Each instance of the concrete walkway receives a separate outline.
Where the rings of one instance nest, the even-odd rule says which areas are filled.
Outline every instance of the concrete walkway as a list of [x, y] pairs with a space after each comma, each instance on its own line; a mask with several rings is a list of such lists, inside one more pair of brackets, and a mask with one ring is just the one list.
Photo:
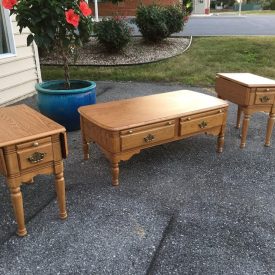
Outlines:
[[[64, 221], [59, 220], [52, 176], [40, 176], [35, 179], [35, 184], [22, 187], [29, 235], [20, 239], [13, 234], [16, 230], [9, 195], [3, 177], [0, 178], [0, 274], [10, 275], [23, 274], [128, 274], [210, 274], [275, 274], [275, 187], [274, 182], [275, 164], [275, 146], [269, 148], [263, 147], [267, 116], [263, 113], [255, 114], [252, 119], [247, 139], [247, 147], [243, 150], [239, 149], [239, 131], [234, 128], [236, 115], [236, 106], [230, 104], [225, 141], [225, 150], [221, 155], [215, 152], [216, 138], [202, 135], [145, 150], [128, 161], [121, 164], [120, 184], [119, 188], [111, 187], [111, 175], [108, 161], [95, 145], [91, 145], [90, 152], [91, 158], [84, 162], [82, 156], [80, 131], [69, 133], [69, 156], [65, 163], [65, 177], [67, 189], [68, 220]], [[182, 89], [187, 88], [179, 85], [144, 83], [133, 83], [97, 82], [98, 102], [108, 101]], [[35, 108], [35, 97], [22, 101]], [[211, 92], [198, 88], [186, 87], [207, 94]]]

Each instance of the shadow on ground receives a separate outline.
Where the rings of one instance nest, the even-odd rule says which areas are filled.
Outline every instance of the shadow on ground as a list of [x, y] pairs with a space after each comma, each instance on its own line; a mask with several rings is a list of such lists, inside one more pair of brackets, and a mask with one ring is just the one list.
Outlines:
[[[95, 144], [90, 146], [90, 159], [83, 162], [80, 131], [69, 133], [69, 157], [65, 162], [65, 176], [67, 191], [68, 220], [64, 221], [59, 220], [52, 176], [40, 176], [35, 179], [35, 184], [23, 187], [24, 204], [29, 236], [22, 238], [15, 237], [16, 226], [8, 193], [3, 176], [0, 180], [0, 214], [0, 274], [175, 274], [275, 274], [275, 199], [274, 170], [275, 151], [274, 147], [263, 147], [267, 117], [264, 113], [255, 114], [252, 119], [247, 139], [247, 147], [243, 150], [239, 149], [239, 130], [235, 129], [236, 106], [230, 104], [225, 141], [225, 153], [219, 154], [215, 153], [216, 138], [202, 135], [145, 150], [120, 165], [120, 187], [112, 187], [109, 164]], [[99, 82], [97, 89], [99, 102], [182, 89], [187, 87], [177, 85], [128, 83]], [[35, 97], [22, 101], [31, 106], [35, 105]], [[209, 94], [205, 89], [186, 88]]]

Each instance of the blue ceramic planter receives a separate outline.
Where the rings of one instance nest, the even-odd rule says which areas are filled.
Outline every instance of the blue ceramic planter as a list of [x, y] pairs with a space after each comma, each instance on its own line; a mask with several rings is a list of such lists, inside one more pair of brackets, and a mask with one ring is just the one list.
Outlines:
[[36, 84], [35, 88], [36, 88], [38, 94], [37, 98], [38, 102], [38, 106], [41, 113], [57, 122], [65, 127], [69, 131], [80, 130], [80, 119], [79, 114], [77, 110], [79, 107], [96, 103], [96, 84], [90, 81], [76, 80], [71, 80], [71, 89], [67, 90], [64, 90], [64, 81], [60, 80], [55, 80], [53, 81], [48, 81]]

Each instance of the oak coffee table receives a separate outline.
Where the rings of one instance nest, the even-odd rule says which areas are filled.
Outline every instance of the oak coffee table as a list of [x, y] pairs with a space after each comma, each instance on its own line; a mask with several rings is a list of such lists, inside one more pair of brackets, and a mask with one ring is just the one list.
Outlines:
[[57, 197], [59, 208], [59, 217], [64, 220], [67, 216], [65, 200], [65, 184], [63, 174], [63, 158], [67, 158], [67, 142], [65, 128], [27, 106], [22, 104], [14, 106], [0, 108], [0, 174], [4, 175], [7, 179], [7, 183], [11, 194], [11, 199], [18, 227], [17, 234], [24, 237], [27, 233], [25, 225], [22, 194], [20, 189], [21, 183], [33, 183], [33, 177], [39, 174], [54, 174]]
[[224, 133], [226, 122], [228, 103], [218, 98], [187, 90], [177, 91], [110, 102], [80, 107], [78, 110], [80, 114], [81, 124], [81, 128], [83, 143], [84, 159], [89, 159], [89, 142], [95, 142], [101, 149], [107, 158], [110, 160], [112, 169], [112, 185], [118, 185], [119, 165], [120, 160], [129, 160], [134, 154], [138, 154], [142, 149], [174, 141], [198, 134], [203, 133], [218, 135], [217, 151], [222, 153], [224, 142]]
[[245, 147], [248, 128], [251, 115], [255, 112], [268, 112], [269, 116], [266, 133], [265, 146], [270, 146], [272, 131], [275, 119], [275, 81], [273, 80], [249, 73], [218, 73], [216, 77], [216, 91], [219, 97], [223, 99], [228, 100], [238, 105], [237, 121], [236, 128], [240, 128], [241, 115], [244, 113], [242, 128], [240, 149]]

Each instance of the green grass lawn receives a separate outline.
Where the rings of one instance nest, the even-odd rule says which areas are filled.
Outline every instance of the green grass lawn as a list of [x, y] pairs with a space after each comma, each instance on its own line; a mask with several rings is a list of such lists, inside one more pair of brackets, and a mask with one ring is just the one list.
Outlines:
[[[216, 72], [248, 72], [275, 79], [275, 37], [201, 37], [199, 38], [194, 38], [191, 46], [188, 51], [178, 56], [160, 62], [144, 65], [112, 67], [95, 67], [91, 66], [79, 67], [71, 67], [71, 79], [105, 80], [124, 81], [148, 81], [180, 83], [195, 86], [209, 87], [214, 85]], [[56, 79], [63, 79], [63, 71], [61, 67], [46, 66], [42, 66], [42, 74], [43, 80]]]
[[275, 14], [275, 10], [251, 10], [247, 11], [241, 11], [242, 14], [253, 14], [260, 15], [264, 14], [268, 15], [270, 14], [272, 14], [270, 15]]
[[[275, 14], [275, 10], [250, 10], [246, 11], [241, 11], [242, 16], [243, 14], [260, 15], [271, 15]], [[218, 11], [220, 10], [212, 10], [211, 8], [211, 13], [226, 14], [239, 14], [239, 13], [238, 9], [237, 11], [231, 10], [226, 11], [224, 10]]]

